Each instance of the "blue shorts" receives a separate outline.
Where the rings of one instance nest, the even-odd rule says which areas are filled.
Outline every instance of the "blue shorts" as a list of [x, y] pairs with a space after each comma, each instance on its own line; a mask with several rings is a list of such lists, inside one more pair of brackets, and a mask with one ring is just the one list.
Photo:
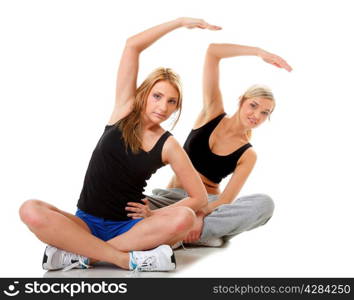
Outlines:
[[105, 241], [109, 240], [128, 231], [130, 229], [137, 223], [142, 220], [142, 218], [138, 219], [134, 219], [125, 221], [116, 221], [98, 217], [91, 215], [79, 209], [78, 209], [75, 215], [81, 219], [87, 224], [90, 229], [92, 234], [102, 240]]

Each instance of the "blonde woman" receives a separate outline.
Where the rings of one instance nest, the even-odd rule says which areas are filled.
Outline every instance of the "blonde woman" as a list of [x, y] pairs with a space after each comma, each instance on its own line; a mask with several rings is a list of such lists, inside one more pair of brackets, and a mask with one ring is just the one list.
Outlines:
[[[237, 112], [228, 117], [224, 109], [222, 95], [219, 85], [219, 63], [223, 58], [249, 55], [256, 56], [273, 65], [291, 72], [291, 68], [283, 59], [260, 48], [231, 44], [211, 44], [206, 52], [203, 76], [203, 107], [185, 143], [184, 148], [198, 173], [208, 194], [208, 204], [205, 210], [197, 212], [197, 222], [183, 242], [207, 246], [221, 246], [226, 240], [244, 231], [252, 229], [264, 224], [271, 218], [274, 207], [272, 199], [264, 194], [257, 194], [236, 198], [256, 163], [256, 153], [250, 143], [251, 131], [269, 118], [275, 107], [275, 101], [271, 90], [264, 86], [256, 85], [249, 88], [239, 99]], [[155, 189], [148, 202], [144, 200], [150, 206], [139, 204], [131, 204], [135, 209], [134, 217], [142, 217], [150, 214], [151, 210], [175, 203], [187, 196], [188, 192], [183, 187], [183, 182], [175, 175], [166, 189]], [[231, 174], [232, 175], [224, 189], [220, 190], [219, 185], [222, 179]]]
[[[210, 25], [202, 19], [180, 18], [175, 20], [156, 26], [127, 39], [118, 70], [115, 104], [112, 114], [93, 152], [86, 174], [81, 194], [77, 205], [78, 209], [75, 215], [61, 210], [48, 203], [38, 200], [27, 200], [20, 208], [20, 218], [40, 240], [47, 244], [42, 263], [44, 269], [51, 270], [77, 268], [86, 268], [98, 261], [105, 261], [125, 269], [136, 269], [140, 271], [172, 271], [176, 266], [172, 249], [168, 246], [184, 238], [191, 229], [196, 219], [195, 212], [205, 206], [207, 199], [202, 182], [182, 148], [172, 136], [159, 125], [173, 114], [179, 111], [182, 105], [182, 95], [178, 76], [169, 69], [158, 68], [137, 88], [138, 65], [140, 53], [165, 34], [180, 27], [216, 30], [220, 27]], [[143, 219], [132, 219], [126, 216], [125, 208], [128, 202], [139, 203], [144, 197], [143, 193], [146, 181], [159, 168], [169, 163], [189, 196], [167, 208], [156, 210], [150, 217]]]

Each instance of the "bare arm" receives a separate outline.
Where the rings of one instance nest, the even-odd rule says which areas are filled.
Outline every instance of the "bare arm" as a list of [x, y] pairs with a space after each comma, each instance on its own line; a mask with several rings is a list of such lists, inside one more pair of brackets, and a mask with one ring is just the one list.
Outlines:
[[131, 110], [136, 90], [140, 53], [143, 51], [164, 35], [180, 27], [197, 28], [216, 30], [220, 29], [219, 27], [206, 23], [203, 19], [183, 18], [178, 18], [178, 19], [161, 24], [146, 30], [127, 39], [121, 58], [117, 76], [116, 87], [115, 106], [109, 122], [109, 124], [113, 124], [128, 114]]
[[189, 196], [179, 201], [172, 205], [168, 206], [169, 207], [185, 206], [189, 207], [195, 211], [199, 210], [206, 206], [208, 202], [207, 198], [207, 194], [199, 175], [198, 175], [186, 153], [183, 149], [173, 137], [170, 137], [166, 145], [163, 150], [163, 158], [166, 162], [170, 164], [175, 174], [179, 179], [183, 188]]
[[274, 65], [280, 68], [283, 68], [290, 72], [292, 69], [285, 60], [278, 56], [258, 47], [247, 46], [235, 44], [210, 44], [207, 51], [208, 54], [218, 59], [233, 57], [240, 56], [256, 56], [260, 57], [265, 61]]
[[256, 156], [255, 152], [250, 148], [241, 158], [240, 162], [238, 163], [237, 170], [233, 175], [222, 193], [216, 201], [210, 203], [205, 207], [201, 210], [197, 211], [196, 214], [197, 218], [193, 228], [185, 238], [184, 242], [188, 243], [192, 243], [200, 238], [201, 233], [203, 228], [204, 221], [204, 217], [209, 214], [221, 205], [230, 203], [236, 198], [249, 175], [252, 170], [256, 160]]
[[292, 70], [285, 60], [274, 54], [268, 52], [260, 48], [233, 44], [210, 44], [206, 52], [203, 73], [203, 108], [196, 122], [194, 127], [200, 127], [211, 119], [224, 112], [223, 102], [219, 84], [219, 65], [221, 59], [226, 58], [240, 56], [256, 56], [261, 57], [264, 61], [280, 68], [284, 68], [288, 71]]
[[233, 175], [232, 176], [229, 181], [225, 188], [216, 201], [209, 203], [206, 210], [206, 214], [208, 214], [215, 210], [218, 206], [225, 204], [229, 204], [235, 200], [236, 198], [247, 179], [253, 168], [256, 162], [256, 154], [251, 148], [245, 152], [238, 164]]

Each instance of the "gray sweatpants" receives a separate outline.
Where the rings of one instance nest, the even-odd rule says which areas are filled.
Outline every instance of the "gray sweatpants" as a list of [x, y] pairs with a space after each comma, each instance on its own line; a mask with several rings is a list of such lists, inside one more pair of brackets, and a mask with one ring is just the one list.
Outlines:
[[[200, 240], [199, 241], [204, 242], [212, 238], [221, 238], [227, 240], [242, 232], [253, 229], [266, 223], [272, 216], [274, 209], [274, 204], [272, 199], [268, 196], [264, 194], [252, 194], [254, 195], [244, 196], [238, 198], [230, 204], [225, 204], [218, 207], [210, 214], [204, 218], [204, 224]], [[168, 189], [155, 189], [151, 192], [154, 194], [146, 196], [149, 200], [149, 205], [152, 210], [170, 205], [188, 196], [185, 190], [178, 188], [170, 188]], [[218, 199], [218, 195], [208, 194], [208, 201], [212, 202]]]

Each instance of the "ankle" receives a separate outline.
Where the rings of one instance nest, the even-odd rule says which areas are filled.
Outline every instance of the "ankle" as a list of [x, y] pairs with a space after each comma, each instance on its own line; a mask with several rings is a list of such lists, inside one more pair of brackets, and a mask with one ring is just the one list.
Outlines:
[[120, 255], [115, 263], [118, 267], [129, 270], [130, 268], [130, 253], [122, 253], [122, 255]]

